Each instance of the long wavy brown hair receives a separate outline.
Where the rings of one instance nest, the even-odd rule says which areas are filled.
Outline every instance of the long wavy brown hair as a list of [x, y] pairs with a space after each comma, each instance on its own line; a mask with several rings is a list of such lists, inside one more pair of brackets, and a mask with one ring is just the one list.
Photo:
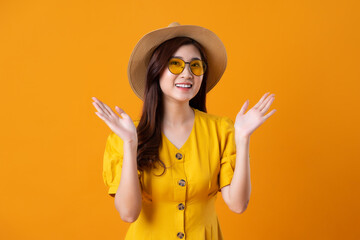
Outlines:
[[[159, 159], [159, 149], [162, 143], [161, 127], [164, 113], [162, 93], [159, 82], [161, 74], [167, 67], [168, 62], [171, 57], [177, 50], [180, 46], [191, 44], [195, 46], [199, 51], [201, 55], [201, 59], [208, 65], [207, 57], [204, 49], [198, 42], [188, 37], [175, 37], [164, 42], [155, 49], [150, 59], [147, 71], [147, 75], [142, 114], [140, 121], [137, 127], [138, 140], [137, 161], [138, 170], [142, 172], [146, 169], [153, 167], [158, 163], [164, 167], [163, 175], [166, 169], [164, 162]], [[190, 106], [206, 113], [206, 81], [208, 73], [207, 69], [204, 74], [201, 86], [196, 96], [189, 101]]]

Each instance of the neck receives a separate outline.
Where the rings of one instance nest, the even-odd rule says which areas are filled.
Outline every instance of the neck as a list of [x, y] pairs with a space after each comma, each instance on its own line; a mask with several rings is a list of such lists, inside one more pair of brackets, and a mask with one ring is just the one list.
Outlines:
[[164, 104], [164, 112], [163, 123], [167, 125], [174, 126], [181, 126], [193, 120], [194, 115], [194, 111], [193, 110], [190, 106], [188, 101], [184, 102], [180, 102], [172, 100], [167, 100], [169, 101], [164, 101], [163, 106]]

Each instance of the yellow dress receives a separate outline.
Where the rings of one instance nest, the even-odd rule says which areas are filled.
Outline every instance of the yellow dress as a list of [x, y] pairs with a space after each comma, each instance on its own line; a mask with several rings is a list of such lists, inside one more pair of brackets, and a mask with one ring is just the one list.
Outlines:
[[[168, 140], [166, 136], [162, 133], [162, 144], [159, 150], [160, 159], [167, 165], [166, 172], [160, 177], [154, 175], [160, 175], [163, 171], [162, 167], [146, 171], [141, 175], [139, 170], [138, 174], [142, 189], [142, 210], [137, 220], [130, 224], [125, 240], [174, 240], [178, 239], [197, 240], [219, 240], [223, 238], [215, 208], [215, 201], [221, 188], [231, 183], [236, 161], [235, 130], [231, 118], [212, 115], [193, 108], [195, 115], [194, 125], [190, 135], [184, 145], [179, 149]], [[122, 140], [115, 133], [111, 132], [107, 139], [103, 164], [103, 178], [106, 186], [109, 187], [108, 194], [115, 194], [117, 190], [120, 180], [123, 155]], [[140, 121], [134, 121], [135, 127]]]

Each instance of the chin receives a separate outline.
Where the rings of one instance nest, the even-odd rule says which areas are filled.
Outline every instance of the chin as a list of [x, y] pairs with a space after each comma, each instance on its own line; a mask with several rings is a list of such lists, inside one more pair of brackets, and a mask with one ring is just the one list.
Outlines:
[[180, 96], [171, 96], [173, 97], [169, 97], [173, 100], [179, 102], [188, 102], [195, 96], [190, 97]]
[[173, 99], [179, 102], [188, 102], [193, 98], [175, 98]]

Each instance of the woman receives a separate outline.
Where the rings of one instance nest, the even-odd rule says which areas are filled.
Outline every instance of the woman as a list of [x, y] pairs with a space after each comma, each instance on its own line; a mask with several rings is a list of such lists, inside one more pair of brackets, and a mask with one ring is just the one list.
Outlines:
[[130, 84], [136, 95], [144, 101], [142, 115], [140, 121], [134, 121], [119, 107], [115, 107], [116, 112], [120, 114], [121, 118], [104, 103], [94, 97], [96, 113], [112, 130], [107, 140], [104, 158], [104, 182], [109, 188], [109, 194], [115, 197], [115, 206], [124, 222], [132, 222], [125, 239], [223, 239], [215, 209], [215, 201], [219, 190], [229, 208], [236, 213], [242, 213], [247, 207], [251, 192], [249, 157], [249, 138], [253, 131], [275, 112], [275, 110], [264, 116], [274, 99], [274, 95], [265, 94], [256, 105], [245, 114], [249, 101], [245, 102], [236, 118], [235, 124], [227, 117], [221, 117], [206, 113], [205, 95], [217, 84], [225, 70], [227, 61], [225, 48], [220, 39], [211, 31], [202, 27], [172, 23], [167, 27], [148, 33], [135, 46], [129, 61], [128, 74]]

